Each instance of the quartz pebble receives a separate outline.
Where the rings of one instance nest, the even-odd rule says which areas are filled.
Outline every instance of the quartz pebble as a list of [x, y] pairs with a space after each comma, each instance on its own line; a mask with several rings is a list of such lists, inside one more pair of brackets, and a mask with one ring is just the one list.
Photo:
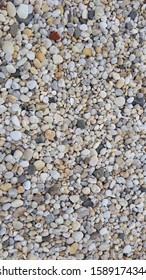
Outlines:
[[10, 54], [13, 54], [14, 52], [14, 47], [12, 43], [13, 42], [8, 41], [4, 41], [2, 45], [2, 48], [4, 52], [4, 53], [8, 54], [6, 53]]
[[19, 131], [12, 131], [10, 134], [11, 139], [15, 141], [19, 141], [21, 139], [22, 135], [23, 134]]
[[17, 10], [17, 14], [20, 18], [25, 19], [28, 17], [29, 9], [28, 10], [28, 5], [24, 4], [20, 4], [20, 5]]

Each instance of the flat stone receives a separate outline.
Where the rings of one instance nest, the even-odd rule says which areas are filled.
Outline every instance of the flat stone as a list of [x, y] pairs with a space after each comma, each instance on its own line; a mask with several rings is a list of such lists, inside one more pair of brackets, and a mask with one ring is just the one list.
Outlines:
[[95, 15], [95, 11], [93, 10], [89, 10], [88, 13], [88, 18], [89, 20], [93, 20], [93, 19]]
[[131, 247], [130, 245], [126, 245], [123, 250], [124, 255], [125, 254], [127, 254], [131, 253], [132, 248]]
[[102, 228], [100, 231], [100, 235], [102, 235], [102, 236], [106, 234], [107, 234], [107, 228]]
[[18, 175], [18, 181], [21, 185], [22, 184], [27, 180], [25, 176], [24, 175], [20, 175], [19, 177]]
[[55, 220], [55, 218], [53, 214], [52, 213], [48, 215], [45, 217], [45, 219], [47, 224], [49, 224]]
[[104, 176], [104, 169], [105, 168], [101, 167], [97, 169], [95, 169], [95, 171], [93, 173], [94, 176], [99, 179], [99, 178]]
[[6, 69], [8, 73], [15, 73], [16, 71], [15, 67], [11, 64], [10, 64], [6, 66]]
[[29, 11], [28, 6], [29, 5], [24, 4], [20, 4], [20, 5], [17, 10], [17, 15], [22, 19], [26, 19], [28, 16]]
[[137, 104], [142, 107], [144, 106], [145, 102], [146, 101], [142, 98], [135, 97], [132, 103], [133, 106], [137, 105]]
[[20, 126], [20, 123], [18, 117], [15, 115], [13, 115], [11, 119], [13, 124], [18, 127]]
[[27, 255], [27, 259], [30, 260], [38, 260], [37, 256], [34, 254], [30, 253]]
[[94, 204], [93, 203], [89, 197], [86, 201], [84, 201], [82, 205], [85, 207], [93, 207]]
[[19, 199], [15, 199], [17, 200], [14, 200], [11, 204], [13, 208], [17, 208], [22, 206], [23, 205], [23, 201]]
[[135, 19], [137, 16], [137, 11], [136, 10], [132, 10], [129, 15], [129, 16], [132, 20], [136, 20]]
[[22, 223], [18, 221], [13, 221], [13, 227], [15, 230], [19, 230], [23, 228], [23, 223]]
[[45, 134], [45, 138], [48, 140], [53, 140], [55, 136], [55, 132], [52, 130], [46, 130]]
[[21, 139], [22, 135], [23, 134], [19, 131], [12, 131], [10, 134], [11, 139], [14, 141], [19, 141]]
[[7, 111], [7, 107], [3, 106], [5, 105], [0, 105], [0, 115]]
[[74, 32], [74, 34], [73, 34], [76, 39], [79, 39], [81, 35], [81, 30], [78, 28], [76, 28]]
[[78, 218], [83, 218], [89, 215], [89, 209], [85, 207], [81, 207], [75, 212], [77, 212]]
[[70, 254], [72, 255], [76, 254], [77, 251], [79, 246], [78, 243], [74, 242], [76, 243], [73, 243], [70, 247]]
[[33, 153], [33, 150], [31, 149], [27, 149], [24, 151], [23, 158], [24, 159], [28, 161], [30, 161], [32, 157]]
[[131, 22], [127, 22], [125, 25], [126, 29], [127, 29], [131, 31], [133, 28], [133, 26]]
[[13, 3], [12, 2], [8, 2], [7, 5], [7, 12], [9, 16], [13, 18], [14, 16], [15, 18], [16, 13], [16, 9]]
[[63, 60], [62, 56], [58, 55], [59, 54], [54, 54], [53, 57], [54, 64], [60, 64], [64, 61]]
[[30, 175], [34, 175], [36, 170], [34, 165], [33, 164], [29, 164], [28, 169], [28, 174]]
[[69, 198], [71, 202], [76, 203], [79, 199], [79, 195], [71, 195]]
[[31, 80], [27, 82], [27, 87], [31, 90], [35, 88], [36, 88], [37, 84], [38, 83], [34, 80]]
[[10, 34], [13, 36], [11, 37], [16, 37], [18, 32], [18, 23], [14, 22], [10, 27]]

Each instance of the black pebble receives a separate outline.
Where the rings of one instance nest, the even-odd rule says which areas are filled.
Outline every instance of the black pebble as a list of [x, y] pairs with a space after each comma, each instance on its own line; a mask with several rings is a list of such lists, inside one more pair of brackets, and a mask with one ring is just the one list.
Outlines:
[[143, 107], [145, 102], [144, 101], [142, 98], [135, 97], [133, 103], [132, 101], [133, 106], [137, 105], [137, 104], [142, 107]]
[[98, 147], [96, 149], [97, 153], [101, 153], [100, 152], [104, 147], [104, 146], [101, 142]]
[[83, 119], [79, 119], [77, 122], [77, 127], [81, 129], [85, 129], [86, 127], [85, 120]]
[[93, 203], [89, 197], [85, 202], [84, 202], [81, 204], [85, 207], [93, 207], [94, 204]]

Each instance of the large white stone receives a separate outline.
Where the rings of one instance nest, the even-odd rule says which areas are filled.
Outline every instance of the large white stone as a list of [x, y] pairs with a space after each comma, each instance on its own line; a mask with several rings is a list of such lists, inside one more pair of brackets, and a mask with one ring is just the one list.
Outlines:
[[11, 139], [15, 141], [19, 141], [21, 139], [22, 133], [19, 131], [12, 131], [10, 134]]
[[9, 16], [11, 17], [15, 17], [16, 13], [16, 9], [13, 3], [12, 2], [8, 2], [7, 5], [7, 11]]
[[28, 5], [24, 4], [22, 4], [18, 7], [17, 12], [17, 14], [20, 18], [25, 19], [28, 17], [29, 9], [28, 10]]

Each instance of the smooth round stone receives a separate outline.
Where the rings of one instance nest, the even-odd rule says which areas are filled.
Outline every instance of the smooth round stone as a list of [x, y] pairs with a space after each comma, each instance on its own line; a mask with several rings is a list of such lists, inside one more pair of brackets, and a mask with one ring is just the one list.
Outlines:
[[92, 167], [96, 166], [98, 162], [98, 158], [96, 156], [92, 156], [89, 162], [89, 163]]
[[17, 195], [17, 190], [12, 188], [8, 190], [8, 195], [11, 197], [16, 197]]
[[60, 64], [64, 61], [63, 60], [62, 56], [58, 55], [59, 54], [54, 54], [53, 57], [54, 64]]
[[16, 9], [13, 3], [12, 2], [8, 2], [7, 5], [7, 11], [9, 16], [11, 17], [15, 17], [16, 13]]
[[78, 218], [83, 218], [89, 215], [89, 209], [85, 207], [81, 207], [76, 211], [78, 215]]
[[24, 159], [28, 161], [30, 161], [32, 157], [33, 153], [33, 150], [32, 149], [28, 149], [24, 151], [23, 158]]
[[112, 75], [114, 79], [115, 80], [119, 80], [120, 78], [120, 77], [119, 73], [113, 72]]
[[126, 245], [123, 250], [124, 255], [125, 254], [127, 254], [131, 253], [132, 248], [131, 247], [130, 245]]
[[13, 54], [14, 52], [14, 47], [12, 43], [13, 42], [8, 41], [4, 41], [2, 45], [2, 51], [3, 49], [4, 53], [8, 54], [6, 53], [10, 54]]
[[2, 210], [6, 211], [10, 209], [11, 205], [10, 203], [5, 203], [4, 205], [3, 203]]
[[107, 234], [107, 228], [102, 228], [100, 231], [100, 235], [104, 235]]
[[18, 221], [13, 221], [13, 227], [15, 230], [19, 230], [23, 228], [23, 223], [22, 223]]
[[118, 97], [114, 99], [114, 103], [119, 107], [123, 107], [125, 103], [125, 98], [121, 96], [119, 97]]
[[108, 251], [109, 249], [109, 245], [105, 243], [106, 244], [102, 244], [99, 246], [99, 250], [102, 251]]
[[0, 114], [2, 114], [7, 111], [7, 109], [4, 105], [0, 105]]
[[39, 171], [40, 170], [44, 168], [45, 164], [42, 160], [38, 160], [34, 162], [34, 165], [35, 169]]
[[11, 119], [13, 124], [18, 127], [20, 126], [20, 123], [18, 117], [15, 115], [13, 115]]
[[27, 87], [31, 90], [35, 88], [36, 88], [37, 84], [38, 83], [34, 80], [29, 81], [27, 83]]
[[27, 259], [30, 260], [38, 260], [37, 256], [34, 254], [30, 253], [27, 255]]
[[14, 200], [11, 204], [13, 208], [17, 208], [22, 206], [23, 205], [23, 201], [19, 199], [15, 199], [17, 200]]
[[78, 243], [74, 242], [76, 243], [73, 243], [70, 247], [70, 254], [72, 255], [76, 254], [77, 251], [79, 246]]
[[60, 173], [55, 170], [53, 171], [52, 169], [51, 174], [52, 178], [56, 180], [58, 180], [60, 177]]
[[61, 14], [61, 11], [58, 9], [54, 11], [53, 11], [52, 15], [55, 19], [56, 18]]
[[85, 24], [81, 24], [79, 27], [81, 31], [87, 31], [88, 30], [88, 26]]
[[10, 134], [11, 139], [15, 141], [19, 141], [21, 139], [22, 135], [23, 134], [19, 131], [12, 131]]
[[80, 227], [81, 226], [79, 222], [78, 221], [74, 221], [72, 224], [72, 227], [73, 231], [77, 231]]
[[25, 19], [28, 17], [29, 9], [28, 10], [28, 5], [24, 4], [22, 4], [18, 7], [17, 12], [17, 14], [20, 18]]
[[72, 201], [70, 202], [76, 203], [79, 199], [79, 195], [71, 195], [69, 199]]
[[15, 73], [16, 71], [15, 67], [11, 64], [10, 64], [6, 66], [6, 69], [8, 73]]
[[72, 234], [72, 238], [73, 238], [75, 242], [80, 242], [81, 241], [83, 237], [83, 233], [79, 231], [77, 231]]

